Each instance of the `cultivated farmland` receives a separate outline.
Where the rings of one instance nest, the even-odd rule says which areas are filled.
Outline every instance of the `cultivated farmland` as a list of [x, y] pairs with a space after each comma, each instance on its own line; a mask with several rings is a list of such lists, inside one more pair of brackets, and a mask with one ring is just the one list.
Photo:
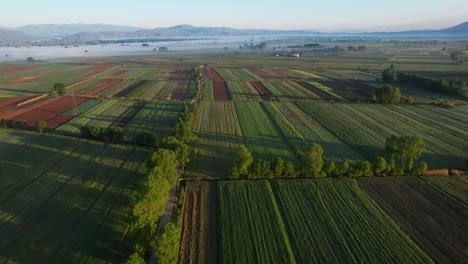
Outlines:
[[[197, 247], [204, 257], [205, 252], [216, 252], [216, 263], [341, 263], [345, 262], [360, 263], [364, 261], [378, 263], [410, 262], [415, 263], [431, 263], [430, 257], [419, 248], [359, 187], [354, 180], [282, 180], [264, 181], [224, 181], [188, 184], [187, 190], [190, 194], [186, 204], [186, 214], [182, 238], [183, 249], [181, 253], [183, 263], [197, 262], [197, 258], [186, 251], [187, 246]], [[215, 220], [204, 203], [217, 200]], [[217, 232], [216, 245], [202, 242], [213, 232]], [[195, 226], [188, 219], [204, 217], [202, 222]], [[189, 204], [199, 209], [197, 215]], [[216, 222], [216, 226], [208, 224]]]
[[364, 179], [359, 181], [359, 185], [380, 205], [411, 238], [437, 262], [442, 263], [463, 263], [468, 257], [468, 251], [466, 247], [468, 240], [468, 228], [465, 221], [468, 217], [468, 212], [466, 205], [462, 205], [456, 202], [418, 178], [402, 178], [400, 179]]
[[121, 262], [126, 256], [126, 248], [121, 243], [122, 238], [126, 236], [129, 226], [131, 207], [129, 201], [134, 200], [135, 190], [134, 184], [142, 177], [145, 170], [144, 160], [149, 154], [148, 150], [131, 146], [108, 145], [55, 135], [43, 135], [27, 132], [0, 130], [1, 167], [0, 176], [2, 183], [0, 198], [0, 261], [29, 263], [46, 262]]

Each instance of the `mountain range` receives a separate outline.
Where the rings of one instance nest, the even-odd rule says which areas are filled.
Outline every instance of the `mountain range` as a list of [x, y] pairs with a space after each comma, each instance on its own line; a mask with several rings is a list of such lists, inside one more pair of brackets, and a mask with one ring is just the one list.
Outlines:
[[366, 37], [385, 38], [389, 37], [398, 38], [412, 37], [417, 38], [468, 38], [468, 21], [456, 26], [440, 30], [418, 30], [394, 32], [347, 33], [326, 33], [304, 30], [274, 30], [252, 29], [238, 29], [223, 27], [197, 27], [189, 25], [178, 25], [173, 27], [165, 28], [145, 29], [136, 27], [101, 24], [52, 24], [30, 25], [14, 28], [10, 28], [0, 27], [0, 43], [9, 42], [29, 42], [39, 40], [47, 40], [54, 39], [69, 42], [80, 42], [98, 40], [123, 39], [140, 38], [138, 39], [151, 38], [206, 37], [249, 36], [272, 36], [276, 35], [281, 36], [323, 36]]

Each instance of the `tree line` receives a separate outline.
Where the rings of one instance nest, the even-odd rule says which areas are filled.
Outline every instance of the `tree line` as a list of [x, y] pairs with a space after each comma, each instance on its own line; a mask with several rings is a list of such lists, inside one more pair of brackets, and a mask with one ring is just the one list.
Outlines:
[[433, 91], [452, 95], [461, 97], [468, 100], [468, 94], [463, 93], [466, 86], [466, 82], [459, 80], [451, 80], [437, 79], [416, 74], [408, 73], [400, 73], [396, 75], [393, 63], [390, 67], [382, 71], [382, 80], [387, 83], [391, 83], [397, 80], [401, 83], [410, 85], [414, 87], [428, 91]]
[[464, 89], [466, 88], [466, 84], [464, 81], [456, 80], [448, 80], [436, 79], [415, 74], [405, 73], [399, 73], [397, 76], [399, 82], [413, 86], [417, 88], [422, 89], [428, 91], [434, 91], [462, 97], [465, 99], [468, 99], [468, 94], [464, 94]]
[[315, 143], [305, 149], [301, 157], [301, 166], [297, 168], [291, 161], [285, 161], [279, 157], [277, 157], [269, 161], [261, 160], [254, 160], [253, 156], [245, 145], [241, 145], [234, 154], [233, 159], [234, 163], [231, 174], [231, 179], [254, 179], [267, 178], [326, 177], [349, 177], [380, 176], [423, 175], [428, 167], [426, 162], [422, 161], [414, 165], [415, 160], [420, 157], [425, 147], [423, 139], [419, 136], [392, 136], [386, 140], [385, 150], [388, 154], [387, 159], [381, 156], [375, 157], [372, 163], [366, 160], [358, 160], [354, 161], [346, 160], [340, 164], [333, 161], [325, 162], [323, 158], [324, 151], [321, 145]]
[[[161, 142], [156, 141], [155, 145], [159, 147], [146, 161], [146, 166], [148, 171], [147, 175], [140, 184], [139, 191], [140, 195], [133, 209], [133, 223], [131, 228], [133, 247], [135, 252], [128, 258], [126, 263], [145, 263], [144, 258], [146, 254], [154, 249], [158, 258], [158, 263], [176, 263], [178, 258], [181, 230], [181, 224], [180, 217], [176, 217], [176, 221], [167, 223], [163, 229], [158, 241], [154, 242], [154, 237], [157, 230], [158, 220], [164, 214], [165, 208], [169, 198], [171, 188], [176, 184], [177, 178], [183, 174], [193, 152], [191, 145], [198, 139], [192, 130], [195, 114], [198, 109], [198, 104], [196, 101], [190, 108], [190, 104], [185, 104], [183, 111], [179, 117], [174, 131], [174, 135], [162, 139]], [[180, 209], [183, 199], [183, 191], [179, 192], [178, 206]]]

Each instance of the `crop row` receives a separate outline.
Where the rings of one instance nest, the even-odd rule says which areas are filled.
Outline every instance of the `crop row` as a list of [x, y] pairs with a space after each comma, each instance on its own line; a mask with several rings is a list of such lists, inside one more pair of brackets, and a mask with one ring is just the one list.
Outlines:
[[367, 179], [359, 180], [359, 184], [394, 220], [420, 247], [433, 257], [436, 262], [441, 263], [459, 263], [468, 258], [468, 253], [465, 249], [468, 242], [468, 230], [466, 226], [466, 220], [468, 216], [468, 211], [465, 206], [456, 202], [447, 195], [434, 188], [419, 178], [410, 178], [407, 177], [398, 179]]
[[221, 76], [223, 80], [228, 81], [243, 81], [262, 80], [259, 77], [244, 69], [240, 68], [216, 68], [216, 72]]
[[286, 141], [284, 136], [278, 126], [268, 114], [261, 103], [246, 103], [238, 102], [236, 105], [236, 109], [242, 129], [245, 143], [256, 159], [270, 160], [278, 156], [291, 161], [296, 160], [293, 151]]
[[61, 134], [65, 134], [78, 135], [80, 134], [80, 129], [81, 127], [89, 124], [92, 120], [98, 119], [99, 115], [100, 115], [107, 109], [119, 101], [115, 99], [110, 99], [101, 102], [82, 114], [74, 118], [65, 124], [57, 128], [55, 131]]
[[[217, 263], [357, 263], [365, 262], [378, 263], [410, 262], [415, 263], [432, 263], [430, 257], [417, 246], [393, 221], [387, 214], [383, 211], [362, 191], [355, 180], [279, 180], [263, 181], [224, 181], [200, 183], [189, 183], [188, 188], [190, 194], [186, 204], [184, 218], [184, 231], [182, 237], [181, 263], [192, 262], [196, 257], [188, 253], [189, 248], [202, 253], [206, 260], [206, 252], [211, 252]], [[209, 212], [200, 201], [211, 201], [216, 199], [216, 212]], [[216, 243], [202, 243], [211, 232], [217, 232]], [[212, 215], [216, 216], [216, 225], [213, 220]], [[192, 260], [186, 257], [193, 256]], [[201, 223], [196, 222], [201, 218]]]
[[178, 116], [182, 110], [183, 103], [170, 101], [162, 101], [158, 102], [148, 102], [127, 124], [124, 129], [124, 134], [131, 138], [132, 138], [137, 134], [144, 131], [150, 131], [156, 133], [159, 138], [171, 135], [173, 132], [173, 127], [175, 126]]
[[[33, 258], [38, 262], [92, 262], [103, 261], [110, 262], [123, 257], [124, 253], [112, 249], [119, 247], [128, 227], [131, 211], [128, 201], [135, 195], [134, 182], [143, 174], [145, 157], [149, 154], [147, 150], [141, 150], [126, 146], [110, 145], [53, 135], [37, 136], [30, 137], [28, 132], [14, 132], [26, 140], [25, 142], [18, 141], [12, 144], [11, 152], [2, 157], [10, 165], [3, 167], [9, 172], [0, 174], [2, 181], [0, 205], [1, 210], [0, 241], [1, 254], [0, 261], [5, 262], [13, 261], [28, 262]], [[31, 245], [27, 250], [17, 250], [23, 245]], [[52, 224], [51, 219], [55, 219]]]
[[203, 101], [200, 106], [195, 120], [194, 129], [199, 139], [196, 145], [198, 155], [194, 156], [192, 161], [188, 169], [193, 174], [201, 174], [213, 176], [227, 176], [232, 166], [232, 157], [235, 150], [243, 143], [242, 132], [239, 122], [234, 103], [230, 102], [205, 102]]

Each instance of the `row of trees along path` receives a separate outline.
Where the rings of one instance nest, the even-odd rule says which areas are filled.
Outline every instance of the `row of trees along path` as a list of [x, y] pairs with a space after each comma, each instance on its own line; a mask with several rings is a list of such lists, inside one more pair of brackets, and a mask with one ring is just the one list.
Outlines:
[[[166, 207], [164, 215], [160, 217], [158, 228], [155, 237], [155, 241], [157, 241], [160, 236], [162, 231], [167, 223], [169, 223], [172, 219], [175, 205], [176, 207], [177, 191], [177, 184], [171, 188], [169, 199], [166, 205]], [[201, 92], [202, 84], [200, 78], [202, 76], [196, 76], [197, 80], [197, 92], [193, 99], [192, 99], [190, 103], [190, 107], [198, 100]], [[155, 250], [154, 249], [150, 257], [149, 262], [151, 264], [157, 264], [158, 262], [155, 252]], [[176, 170], [178, 169], [177, 167]]]

